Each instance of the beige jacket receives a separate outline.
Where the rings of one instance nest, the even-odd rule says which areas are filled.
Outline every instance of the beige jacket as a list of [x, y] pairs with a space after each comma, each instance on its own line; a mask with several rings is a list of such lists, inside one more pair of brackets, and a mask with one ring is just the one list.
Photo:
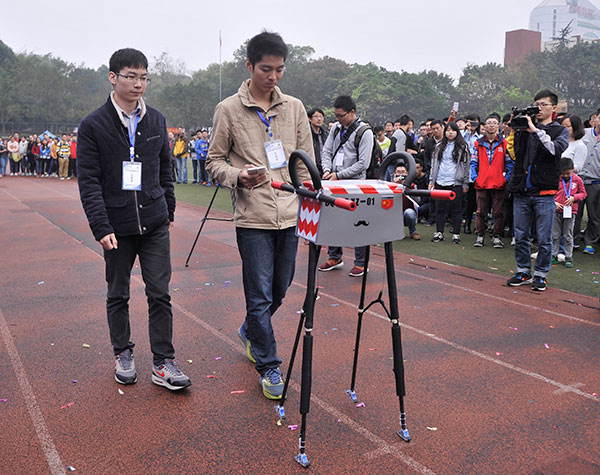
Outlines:
[[[273, 93], [271, 107], [265, 112], [256, 104], [249, 91], [250, 80], [246, 80], [240, 87], [237, 93], [218, 104], [215, 111], [212, 134], [206, 162], [206, 166], [214, 181], [235, 190], [234, 219], [236, 227], [267, 229], [285, 229], [297, 225], [298, 201], [296, 195], [273, 189], [270, 185], [271, 180], [291, 183], [288, 166], [270, 171], [264, 145], [269, 139], [265, 124], [260, 120], [256, 110], [260, 110], [265, 117], [272, 117], [271, 126], [275, 140], [281, 140], [287, 157], [296, 149], [305, 150], [314, 161], [314, 151], [310, 127], [305, 109], [301, 101], [291, 96], [284, 94], [276, 87]], [[263, 182], [250, 190], [238, 185], [238, 175], [247, 163], [253, 166], [265, 166], [267, 170], [267, 179]], [[301, 181], [310, 178], [305, 166], [298, 166], [298, 173]]]

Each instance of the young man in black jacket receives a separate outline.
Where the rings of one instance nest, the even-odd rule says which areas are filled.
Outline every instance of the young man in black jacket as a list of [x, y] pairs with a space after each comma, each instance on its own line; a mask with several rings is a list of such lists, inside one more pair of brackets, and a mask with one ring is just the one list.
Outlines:
[[[516, 131], [514, 143], [516, 157], [508, 189], [514, 196], [514, 221], [515, 253], [517, 273], [506, 282], [510, 286], [518, 286], [531, 283], [533, 291], [545, 291], [547, 276], [551, 266], [552, 245], [551, 236], [552, 226], [555, 210], [554, 198], [558, 190], [560, 174], [560, 157], [568, 146], [570, 135], [568, 129], [555, 122], [553, 117], [557, 108], [558, 96], [549, 90], [541, 90], [534, 98], [534, 105], [539, 108], [535, 125], [530, 116], [526, 115], [527, 128]], [[538, 253], [535, 264], [533, 278], [531, 273], [530, 240], [531, 223], [535, 223], [538, 245]]]
[[190, 386], [190, 379], [180, 371], [174, 359], [174, 349], [172, 343], [172, 311], [168, 286], [171, 275], [170, 248], [170, 231], [174, 220], [175, 202], [169, 146], [165, 118], [160, 112], [145, 105], [142, 97], [149, 81], [147, 74], [148, 61], [142, 52], [129, 48], [116, 51], [109, 61], [109, 80], [114, 88], [105, 105], [90, 114], [80, 123], [77, 161], [80, 197], [93, 234], [103, 247], [106, 267], [108, 324], [115, 357], [115, 380], [121, 384], [133, 384], [138, 380], [132, 352], [134, 344], [130, 339], [129, 310], [130, 274], [133, 263], [138, 255], [149, 306], [149, 334], [153, 361], [152, 382], [175, 391]]

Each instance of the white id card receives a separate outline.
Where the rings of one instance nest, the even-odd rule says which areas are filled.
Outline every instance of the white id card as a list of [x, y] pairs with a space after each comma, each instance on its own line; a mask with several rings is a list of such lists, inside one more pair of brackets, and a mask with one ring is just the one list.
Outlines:
[[334, 167], [339, 168], [340, 168], [343, 166], [344, 158], [344, 152], [342, 148], [340, 148], [340, 149], [336, 155], [335, 158], [334, 163]]
[[281, 140], [274, 140], [276, 141], [266, 142], [264, 144], [270, 169], [276, 169], [284, 167], [287, 165], [286, 157]]
[[130, 191], [141, 191], [142, 166], [142, 162], [123, 161], [122, 185], [122, 189]]
[[572, 218], [572, 206], [564, 206], [563, 209], [563, 218]]

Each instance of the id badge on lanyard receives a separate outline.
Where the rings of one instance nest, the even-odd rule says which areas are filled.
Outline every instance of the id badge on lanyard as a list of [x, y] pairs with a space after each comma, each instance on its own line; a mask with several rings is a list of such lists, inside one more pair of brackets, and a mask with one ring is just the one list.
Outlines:
[[282, 141], [273, 139], [273, 134], [271, 124], [272, 116], [267, 120], [260, 111], [256, 110], [257, 113], [262, 122], [266, 125], [270, 140], [264, 143], [265, 150], [270, 169], [272, 170], [285, 167], [287, 163], [286, 157]]
[[[567, 192], [567, 187], [564, 180], [562, 180], [563, 187], [565, 192], [566, 199], [570, 198], [572, 191], [572, 176], [571, 176], [568, 187], [568, 191]], [[563, 218], [567, 219], [568, 218], [572, 218], [572, 206], [566, 206], [566, 204], [563, 208]]]
[[142, 162], [134, 162], [135, 154], [135, 136], [139, 119], [139, 115], [136, 117], [134, 126], [132, 131], [128, 130], [130, 145], [129, 161], [122, 161], [122, 190], [129, 191], [142, 191]]

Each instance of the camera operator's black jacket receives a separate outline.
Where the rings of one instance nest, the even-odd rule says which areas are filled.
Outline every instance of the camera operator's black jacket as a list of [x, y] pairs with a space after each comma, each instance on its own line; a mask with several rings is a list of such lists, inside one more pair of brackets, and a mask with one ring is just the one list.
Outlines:
[[142, 191], [122, 191], [122, 162], [129, 159], [129, 140], [127, 128], [120, 119], [110, 97], [105, 105], [93, 112], [82, 121], [78, 130], [77, 170], [81, 201], [94, 236], [98, 240], [111, 233], [122, 236], [145, 234], [174, 220], [175, 198], [172, 176], [172, 167], [165, 118], [159, 111], [150, 107], [144, 107], [145, 111], [138, 124], [135, 140], [135, 162], [142, 162]]
[[569, 131], [555, 121], [547, 125], [536, 124], [538, 132], [519, 131], [515, 132], [515, 154], [516, 158], [508, 188], [509, 192], [516, 194], [523, 194], [536, 195], [543, 191], [558, 190], [560, 175], [560, 157], [569, 145]]

